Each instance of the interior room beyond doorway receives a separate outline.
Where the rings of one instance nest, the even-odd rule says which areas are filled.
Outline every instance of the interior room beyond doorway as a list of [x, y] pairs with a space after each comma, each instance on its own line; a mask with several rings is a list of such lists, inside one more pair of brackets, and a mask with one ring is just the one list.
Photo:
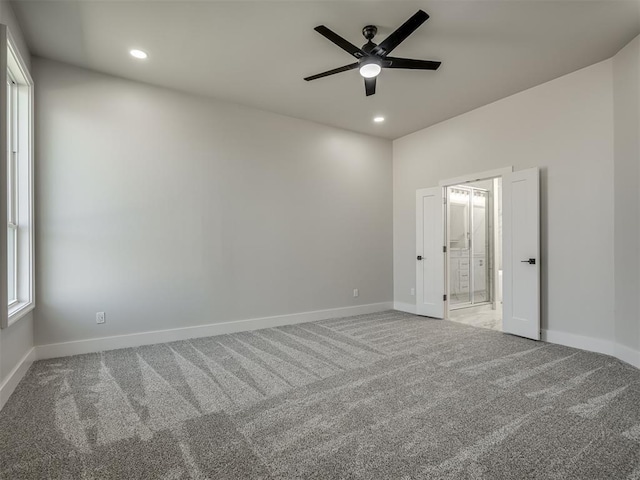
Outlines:
[[448, 313], [447, 318], [454, 321], [480, 327], [502, 330], [502, 239], [501, 177], [446, 187], [446, 219], [447, 253], [446, 257]]

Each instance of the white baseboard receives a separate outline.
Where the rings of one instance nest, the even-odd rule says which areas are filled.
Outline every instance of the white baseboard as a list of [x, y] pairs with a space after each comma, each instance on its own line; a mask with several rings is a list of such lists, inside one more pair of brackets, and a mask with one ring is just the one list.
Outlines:
[[408, 313], [415, 314], [416, 314], [417, 310], [417, 308], [415, 304], [411, 304], [402, 302], [393, 302], [393, 309], [396, 310]]
[[32, 364], [36, 359], [36, 352], [35, 348], [31, 348], [9, 374], [2, 384], [0, 384], [0, 411], [4, 406]]
[[293, 314], [233, 321], [213, 324], [114, 336], [52, 344], [40, 345], [35, 347], [38, 359], [46, 359], [132, 347], [232, 333], [315, 321], [392, 310], [393, 302], [383, 302], [379, 303], [330, 309]]
[[626, 362], [640, 369], [640, 351], [635, 350], [630, 347], [617, 343], [615, 346], [615, 352], [614, 356], [621, 360]]
[[541, 339], [546, 342], [558, 344], [604, 354], [613, 355], [614, 353], [614, 346], [613, 342], [565, 332], [550, 330], [542, 330]]
[[598, 353], [606, 354], [617, 358], [640, 369], [640, 352], [631, 348], [612, 341], [598, 339], [590, 337], [564, 332], [549, 330], [542, 330], [542, 340], [551, 343], [558, 344], [581, 349]]

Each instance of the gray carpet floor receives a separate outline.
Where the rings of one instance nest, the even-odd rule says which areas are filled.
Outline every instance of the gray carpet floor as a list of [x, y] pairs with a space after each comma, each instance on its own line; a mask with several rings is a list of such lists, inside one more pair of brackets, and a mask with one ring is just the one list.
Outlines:
[[36, 362], [0, 414], [0, 479], [422, 479], [640, 479], [640, 371], [610, 357], [506, 335], [495, 331], [389, 311], [376, 314]]

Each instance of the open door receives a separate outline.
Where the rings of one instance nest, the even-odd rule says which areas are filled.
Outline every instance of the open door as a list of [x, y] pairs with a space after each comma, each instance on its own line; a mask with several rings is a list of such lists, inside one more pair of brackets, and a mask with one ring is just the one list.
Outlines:
[[443, 191], [441, 187], [430, 188], [417, 190], [416, 205], [416, 274], [417, 314], [437, 318], [444, 318], [445, 306], [444, 294], [445, 290], [444, 277], [444, 232], [443, 227], [444, 219], [443, 212], [444, 208]]
[[503, 175], [503, 332], [537, 340], [540, 340], [540, 237], [539, 172], [537, 168], [533, 168]]

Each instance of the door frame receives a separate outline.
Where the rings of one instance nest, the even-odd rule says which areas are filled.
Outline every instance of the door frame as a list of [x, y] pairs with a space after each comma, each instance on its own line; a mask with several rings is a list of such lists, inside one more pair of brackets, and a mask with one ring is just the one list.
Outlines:
[[439, 182], [439, 186], [443, 187], [454, 186], [459, 184], [470, 183], [505, 176], [503, 175], [513, 173], [513, 166], [512, 166], [486, 171], [478, 173], [469, 174], [449, 179], [441, 180]]
[[[492, 179], [501, 178], [507, 174], [511, 174], [514, 170], [513, 166], [510, 166], [501, 168], [477, 173], [468, 174], [448, 179], [440, 180], [439, 185], [443, 190], [450, 186], [462, 185], [479, 181]], [[449, 320], [449, 311], [450, 313], [449, 302], [450, 289], [449, 280], [449, 263], [450, 253], [447, 248], [444, 263], [444, 275], [445, 289], [447, 296], [444, 307], [444, 318]], [[443, 229], [444, 238], [443, 239], [443, 245], [446, 245], [448, 227], [446, 215], [445, 214]], [[494, 273], [497, 278], [497, 267]], [[497, 282], [494, 286], [497, 290]], [[494, 297], [498, 296], [494, 292]], [[494, 281], [498, 279], [495, 277]]]

